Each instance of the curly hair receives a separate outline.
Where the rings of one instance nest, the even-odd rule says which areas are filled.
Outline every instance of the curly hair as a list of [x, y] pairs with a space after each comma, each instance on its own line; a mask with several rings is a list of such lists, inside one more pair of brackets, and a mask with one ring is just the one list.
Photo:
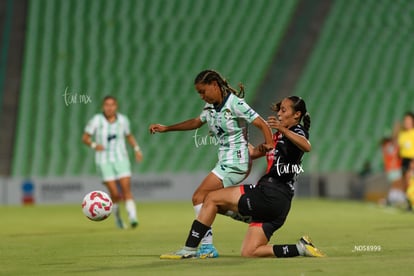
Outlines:
[[223, 96], [227, 96], [230, 92], [234, 94], [238, 97], [240, 98], [244, 98], [245, 93], [243, 84], [240, 83], [239, 86], [240, 90], [238, 91], [229, 85], [225, 78], [222, 77], [221, 74], [214, 70], [205, 70], [199, 73], [196, 77], [194, 81], [194, 84], [210, 84], [214, 81], [216, 81], [221, 91]]

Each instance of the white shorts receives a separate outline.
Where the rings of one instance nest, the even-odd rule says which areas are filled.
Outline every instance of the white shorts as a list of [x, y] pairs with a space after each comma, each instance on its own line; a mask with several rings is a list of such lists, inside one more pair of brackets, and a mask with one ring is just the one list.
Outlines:
[[218, 162], [212, 172], [213, 173], [222, 180], [223, 186], [224, 188], [231, 186], [239, 184], [247, 177], [250, 171], [250, 164], [248, 163], [233, 165], [222, 164]]
[[113, 181], [123, 178], [132, 176], [131, 175], [131, 168], [129, 160], [123, 160], [125, 161], [113, 162], [109, 162], [102, 164], [97, 164], [98, 171], [99, 171], [104, 182]]

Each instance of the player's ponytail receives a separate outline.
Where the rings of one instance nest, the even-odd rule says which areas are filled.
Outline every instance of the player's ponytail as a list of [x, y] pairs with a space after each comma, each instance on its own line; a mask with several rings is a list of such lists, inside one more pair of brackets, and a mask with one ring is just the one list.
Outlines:
[[223, 97], [227, 96], [230, 93], [232, 93], [236, 95], [236, 96], [240, 98], [244, 98], [245, 93], [243, 84], [240, 83], [239, 86], [240, 90], [238, 91], [229, 85], [226, 79], [221, 76], [217, 71], [213, 70], [204, 70], [197, 75], [194, 81], [194, 84], [202, 83], [203, 84], [210, 84], [213, 82], [211, 81], [216, 81], [222, 93]]
[[304, 128], [308, 131], [309, 131], [311, 124], [311, 118], [309, 113], [307, 111], [303, 117]]
[[309, 131], [311, 124], [311, 120], [310, 115], [307, 111], [306, 104], [304, 100], [300, 97], [296, 96], [291, 96], [287, 98], [290, 99], [293, 103], [293, 108], [296, 113], [297, 111], [301, 112], [301, 116], [299, 120], [300, 123], [303, 119], [303, 127], [308, 131]]

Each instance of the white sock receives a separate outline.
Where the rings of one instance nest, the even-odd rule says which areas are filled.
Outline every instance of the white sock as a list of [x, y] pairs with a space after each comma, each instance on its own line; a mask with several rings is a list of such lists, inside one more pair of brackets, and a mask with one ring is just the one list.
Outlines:
[[298, 243], [297, 242], [296, 246], [300, 256], [305, 256], [305, 251], [303, 247], [303, 246]]
[[[201, 244], [213, 244], [213, 236], [212, 229], [211, 229], [207, 231], [205, 235], [201, 241]], [[200, 204], [193, 206], [196, 214], [196, 216], [197, 218], [201, 210], [203, 204], [201, 202]]]
[[213, 242], [213, 233], [211, 228], [210, 230], [208, 230], [203, 238], [202, 237], [201, 244], [211, 244], [212, 246]]
[[136, 221], [137, 219], [136, 211], [136, 207], [135, 203], [133, 199], [129, 199], [125, 201], [125, 207], [127, 211], [128, 215], [130, 221]]
[[194, 205], [193, 207], [196, 215], [196, 219], [197, 218], [201, 210], [203, 204], [201, 203], [197, 205]]

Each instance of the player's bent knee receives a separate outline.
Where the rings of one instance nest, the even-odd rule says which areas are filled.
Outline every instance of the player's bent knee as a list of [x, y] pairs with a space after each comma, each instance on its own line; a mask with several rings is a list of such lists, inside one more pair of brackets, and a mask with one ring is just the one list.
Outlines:
[[193, 205], [199, 204], [204, 202], [204, 200], [206, 196], [206, 194], [202, 192], [198, 191], [197, 191], [193, 194], [192, 199]]
[[194, 204], [198, 204], [202, 203], [205, 204], [207, 199], [209, 195], [209, 191], [205, 190], [196, 190], [193, 195], [192, 198], [193, 205]]
[[250, 258], [259, 257], [255, 255], [255, 250], [251, 251], [253, 250], [250, 250], [242, 249], [241, 254], [242, 257], [244, 257]]
[[241, 250], [241, 256], [244, 257], [252, 258], [257, 257], [261, 257], [260, 250], [259, 252], [259, 247], [250, 245], [245, 243]]

